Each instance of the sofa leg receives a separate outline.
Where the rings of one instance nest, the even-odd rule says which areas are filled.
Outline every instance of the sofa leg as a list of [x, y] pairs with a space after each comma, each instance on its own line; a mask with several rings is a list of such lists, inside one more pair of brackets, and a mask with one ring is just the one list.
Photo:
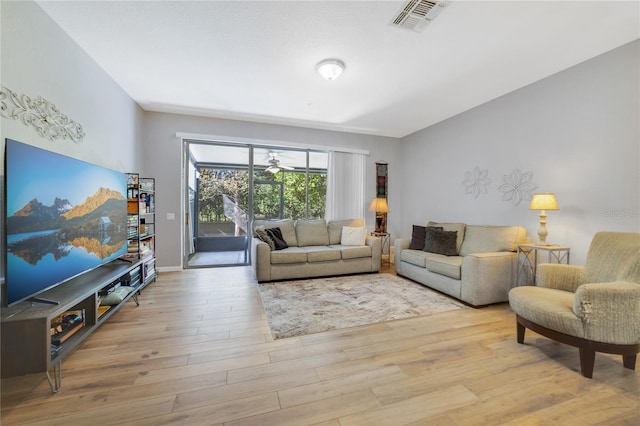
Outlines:
[[520, 324], [520, 322], [518, 322], [516, 323], [517, 327], [517, 342], [521, 344], [525, 343], [524, 342], [525, 332], [526, 329], [524, 325]]
[[623, 363], [624, 367], [628, 369], [635, 370], [635, 369], [637, 354], [632, 354], [634, 355], [623, 355]]
[[581, 372], [584, 377], [588, 378], [592, 378], [594, 366], [595, 358], [595, 350], [580, 347], [579, 350], [580, 362]]

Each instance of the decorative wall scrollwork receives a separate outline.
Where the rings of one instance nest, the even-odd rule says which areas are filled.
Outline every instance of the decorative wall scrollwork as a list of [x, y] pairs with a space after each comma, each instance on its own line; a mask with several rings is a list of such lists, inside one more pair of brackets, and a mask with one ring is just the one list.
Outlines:
[[0, 91], [0, 115], [5, 118], [12, 119], [21, 120], [24, 125], [31, 126], [37, 131], [40, 136], [45, 137], [53, 141], [64, 139], [69, 139], [76, 143], [82, 142], [85, 135], [83, 128], [80, 124], [70, 119], [64, 114], [53, 104], [41, 97], [33, 99], [27, 95], [20, 95], [13, 91], [3, 86]]

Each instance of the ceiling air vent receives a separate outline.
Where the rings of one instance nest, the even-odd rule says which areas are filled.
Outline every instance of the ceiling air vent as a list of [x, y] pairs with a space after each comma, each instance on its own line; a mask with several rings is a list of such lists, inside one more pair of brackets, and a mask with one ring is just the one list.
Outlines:
[[444, 8], [450, 2], [446, 1], [409, 0], [407, 3], [393, 20], [391, 25], [416, 31], [420, 31], [436, 17], [437, 17]]

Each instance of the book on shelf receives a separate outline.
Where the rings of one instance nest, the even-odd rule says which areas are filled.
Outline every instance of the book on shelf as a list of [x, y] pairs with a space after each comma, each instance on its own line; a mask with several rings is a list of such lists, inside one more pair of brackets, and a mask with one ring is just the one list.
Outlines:
[[79, 310], [71, 310], [63, 313], [51, 320], [51, 343], [59, 346], [73, 335], [85, 325], [85, 309]]
[[101, 305], [99, 306], [98, 307], [98, 319], [113, 307], [110, 305]]
[[145, 191], [153, 191], [153, 182], [143, 181], [140, 184], [140, 188]]

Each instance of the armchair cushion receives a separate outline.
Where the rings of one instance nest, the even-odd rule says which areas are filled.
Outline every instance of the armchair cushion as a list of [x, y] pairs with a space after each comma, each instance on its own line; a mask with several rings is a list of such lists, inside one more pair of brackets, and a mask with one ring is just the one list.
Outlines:
[[574, 314], [573, 309], [574, 293], [561, 290], [535, 287], [531, 286], [525, 286], [523, 287], [518, 287], [516, 292], [512, 290], [509, 294], [509, 302], [512, 309], [519, 315], [531, 321], [544, 327], [558, 331], [562, 333], [580, 337], [584, 337], [582, 321]]

